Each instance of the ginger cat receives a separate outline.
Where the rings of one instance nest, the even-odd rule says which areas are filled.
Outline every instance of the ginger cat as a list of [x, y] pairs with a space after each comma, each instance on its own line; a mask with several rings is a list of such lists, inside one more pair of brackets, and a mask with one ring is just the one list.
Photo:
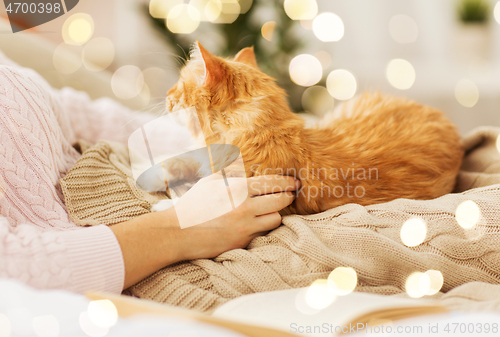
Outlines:
[[346, 203], [356, 203], [363, 205], [385, 202], [399, 198], [422, 199], [431, 199], [452, 192], [463, 155], [460, 137], [455, 127], [442, 112], [406, 99], [386, 96], [376, 93], [366, 93], [344, 105], [339, 116], [335, 114], [328, 115], [314, 128], [306, 129], [302, 118], [290, 111], [284, 90], [277, 86], [274, 79], [259, 70], [252, 47], [239, 52], [233, 60], [220, 58], [209, 53], [201, 44], [197, 43], [194, 48], [190, 60], [181, 71], [180, 80], [168, 93], [167, 108], [171, 111], [195, 106], [207, 144], [233, 144], [241, 150], [247, 176], [266, 174], [294, 175], [303, 183], [296, 199], [282, 214], [314, 214]]

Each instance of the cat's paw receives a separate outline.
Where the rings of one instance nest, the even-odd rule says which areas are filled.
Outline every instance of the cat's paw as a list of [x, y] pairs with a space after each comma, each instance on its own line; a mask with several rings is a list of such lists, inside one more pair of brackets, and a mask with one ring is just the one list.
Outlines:
[[196, 182], [200, 178], [199, 173], [202, 163], [198, 158], [189, 155], [180, 156], [167, 160], [162, 163], [163, 172], [163, 176], [168, 185], [175, 185], [179, 182]]

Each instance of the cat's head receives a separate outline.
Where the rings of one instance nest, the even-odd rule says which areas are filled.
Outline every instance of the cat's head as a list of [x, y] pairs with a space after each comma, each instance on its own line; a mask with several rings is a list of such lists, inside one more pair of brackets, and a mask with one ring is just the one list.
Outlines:
[[277, 86], [274, 79], [260, 71], [257, 65], [253, 47], [243, 49], [232, 59], [226, 59], [210, 54], [198, 41], [193, 48], [190, 59], [181, 70], [179, 82], [168, 91], [167, 104], [167, 109], [174, 111], [195, 106], [205, 137], [210, 136], [218, 137], [238, 132], [243, 128], [247, 130], [263, 126], [272, 119], [280, 118], [280, 114], [290, 113], [286, 99], [285, 92]]

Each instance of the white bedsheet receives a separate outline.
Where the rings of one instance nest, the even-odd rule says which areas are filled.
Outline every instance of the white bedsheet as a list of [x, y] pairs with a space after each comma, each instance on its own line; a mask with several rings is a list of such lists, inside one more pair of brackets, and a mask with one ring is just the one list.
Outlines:
[[[241, 337], [240, 334], [224, 329], [197, 322], [147, 315], [136, 316], [126, 319], [119, 317], [111, 328], [99, 327], [90, 319], [88, 313], [90, 300], [83, 296], [65, 291], [42, 291], [31, 288], [17, 281], [8, 279], [0, 279], [0, 337], [46, 337], [69, 336], [73, 337], [126, 336], [199, 337]], [[110, 315], [102, 314], [97, 316], [103, 325], [113, 322], [112, 310]], [[111, 317], [108, 321], [105, 317]]]

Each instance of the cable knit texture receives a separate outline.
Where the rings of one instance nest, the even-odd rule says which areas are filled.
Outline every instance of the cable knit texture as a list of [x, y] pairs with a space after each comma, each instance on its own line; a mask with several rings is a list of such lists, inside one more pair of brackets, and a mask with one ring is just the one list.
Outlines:
[[134, 113], [109, 99], [91, 101], [87, 94], [67, 88], [60, 91], [52, 88], [34, 71], [19, 67], [0, 53], [0, 277], [17, 278], [37, 288], [61, 288], [79, 292], [95, 290], [119, 293], [122, 289], [124, 280], [124, 265], [119, 244], [111, 230], [104, 225], [91, 228], [79, 228], [69, 219], [59, 181], [77, 161], [81, 155], [70, 145], [80, 138], [95, 142], [101, 137], [116, 141], [125, 141], [130, 133], [146, 122], [151, 121], [151, 117]]
[[163, 199], [167, 199], [166, 193], [162, 192], [149, 193], [137, 187], [130, 166], [130, 161], [127, 146], [118, 142], [100, 141], [95, 146], [87, 147], [91, 144], [79, 144], [83, 154], [76, 164], [60, 182], [70, 217], [76, 224], [82, 226], [111, 225], [126, 221], [146, 213], [150, 213], [153, 205]]

